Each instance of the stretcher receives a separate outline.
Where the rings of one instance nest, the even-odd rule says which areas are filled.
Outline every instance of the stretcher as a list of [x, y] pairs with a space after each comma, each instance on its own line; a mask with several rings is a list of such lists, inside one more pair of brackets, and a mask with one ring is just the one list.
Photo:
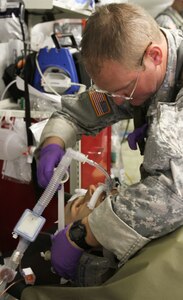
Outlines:
[[22, 291], [21, 300], [30, 300], [34, 299], [39, 300], [56, 300], [60, 299], [75, 300], [91, 300], [95, 299], [106, 300], [152, 300], [156, 299], [161, 300], [182, 300], [183, 286], [182, 284], [183, 272], [182, 262], [183, 258], [183, 226], [174, 232], [164, 237], [151, 242], [141, 250], [122, 267], [106, 282], [102, 286], [88, 287], [63, 287], [50, 285], [46, 286], [35, 286], [27, 287]]

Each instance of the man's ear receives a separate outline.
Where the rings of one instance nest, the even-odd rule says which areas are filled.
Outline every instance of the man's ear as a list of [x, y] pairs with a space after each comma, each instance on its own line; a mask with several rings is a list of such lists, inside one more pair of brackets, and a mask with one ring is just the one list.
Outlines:
[[146, 51], [146, 57], [149, 57], [154, 64], [155, 65], [160, 65], [162, 62], [162, 51], [160, 47], [156, 45], [152, 45], [154, 44], [150, 45]]

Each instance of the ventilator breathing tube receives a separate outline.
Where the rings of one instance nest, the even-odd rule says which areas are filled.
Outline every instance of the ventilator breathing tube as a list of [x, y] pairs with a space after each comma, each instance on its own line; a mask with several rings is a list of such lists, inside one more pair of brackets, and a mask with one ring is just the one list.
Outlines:
[[102, 172], [103, 172], [106, 177], [107, 184], [106, 185], [108, 191], [112, 190], [112, 180], [109, 175], [104, 168], [92, 160], [88, 159], [87, 156], [79, 152], [72, 149], [73, 148], [68, 148], [66, 152], [55, 171], [46, 189], [33, 209], [33, 211], [39, 215], [41, 215], [43, 211], [47, 206], [51, 200], [57, 190], [63, 179], [71, 163], [72, 159], [76, 160], [83, 163], [87, 163], [97, 168]]
[[[106, 176], [106, 180], [105, 184], [98, 187], [92, 197], [89, 206], [90, 209], [94, 209], [98, 197], [104, 190], [108, 194], [111, 190], [113, 186], [113, 182], [109, 175], [104, 168], [95, 162], [91, 160], [85, 155], [79, 152], [72, 149], [73, 148], [67, 148], [66, 152], [55, 171], [47, 187], [36, 204], [33, 209], [33, 216], [41, 216], [41, 215], [52, 199], [55, 193], [58, 189], [60, 184], [64, 183], [64, 176], [68, 173], [68, 169], [71, 163], [72, 159], [76, 160], [83, 163], [87, 163], [99, 169]], [[0, 267], [0, 282], [1, 288], [7, 283], [12, 281], [16, 274], [16, 269], [20, 263], [24, 253], [30, 244], [30, 240], [28, 240], [24, 237], [20, 236], [19, 242], [16, 249], [10, 258], [8, 263]], [[36, 235], [40, 232], [36, 232]]]

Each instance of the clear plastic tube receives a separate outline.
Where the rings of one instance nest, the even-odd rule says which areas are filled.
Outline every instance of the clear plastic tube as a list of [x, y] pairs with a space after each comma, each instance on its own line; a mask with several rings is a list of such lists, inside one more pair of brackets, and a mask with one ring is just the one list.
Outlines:
[[104, 168], [99, 164], [89, 159], [88, 158], [86, 162], [94, 167], [98, 168], [105, 176], [106, 178], [106, 182], [107, 192], [111, 191], [113, 187], [113, 181], [110, 176]]

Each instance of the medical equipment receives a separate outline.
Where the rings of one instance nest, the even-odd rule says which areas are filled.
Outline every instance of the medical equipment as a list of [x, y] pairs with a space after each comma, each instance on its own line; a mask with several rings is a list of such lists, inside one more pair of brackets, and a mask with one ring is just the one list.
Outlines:
[[46, 92], [50, 93], [51, 91], [50, 87], [54, 89], [57, 93], [62, 94], [66, 93], [67, 94], [73, 94], [78, 92], [79, 88], [78, 83], [79, 83], [75, 65], [71, 52], [68, 48], [63, 48], [59, 49], [53, 48], [50, 49], [44, 48], [40, 49], [39, 53], [36, 58], [36, 67], [34, 78], [33, 86], [42, 92]]
[[[25, 211], [15, 227], [13, 235], [15, 238], [20, 236], [19, 242], [16, 249], [15, 249], [10, 258], [6, 264], [0, 267], [0, 291], [4, 289], [7, 283], [11, 282], [15, 278], [16, 274], [16, 270], [20, 263], [24, 253], [28, 247], [31, 241], [34, 241], [39, 233], [44, 224], [45, 220], [41, 215], [50, 202], [55, 193], [58, 189], [59, 185], [63, 182], [64, 178], [67, 173], [72, 160], [74, 159], [82, 163], [87, 163], [94, 167], [98, 168], [102, 172], [106, 175], [106, 183], [105, 188], [106, 194], [110, 194], [109, 193], [113, 187], [113, 183], [109, 175], [103, 167], [99, 165], [95, 162], [83, 154], [70, 148], [67, 148], [66, 152], [55, 171], [47, 187], [43, 193], [39, 200], [34, 207], [32, 211], [28, 210]], [[64, 202], [63, 204], [63, 210], [64, 208]]]

